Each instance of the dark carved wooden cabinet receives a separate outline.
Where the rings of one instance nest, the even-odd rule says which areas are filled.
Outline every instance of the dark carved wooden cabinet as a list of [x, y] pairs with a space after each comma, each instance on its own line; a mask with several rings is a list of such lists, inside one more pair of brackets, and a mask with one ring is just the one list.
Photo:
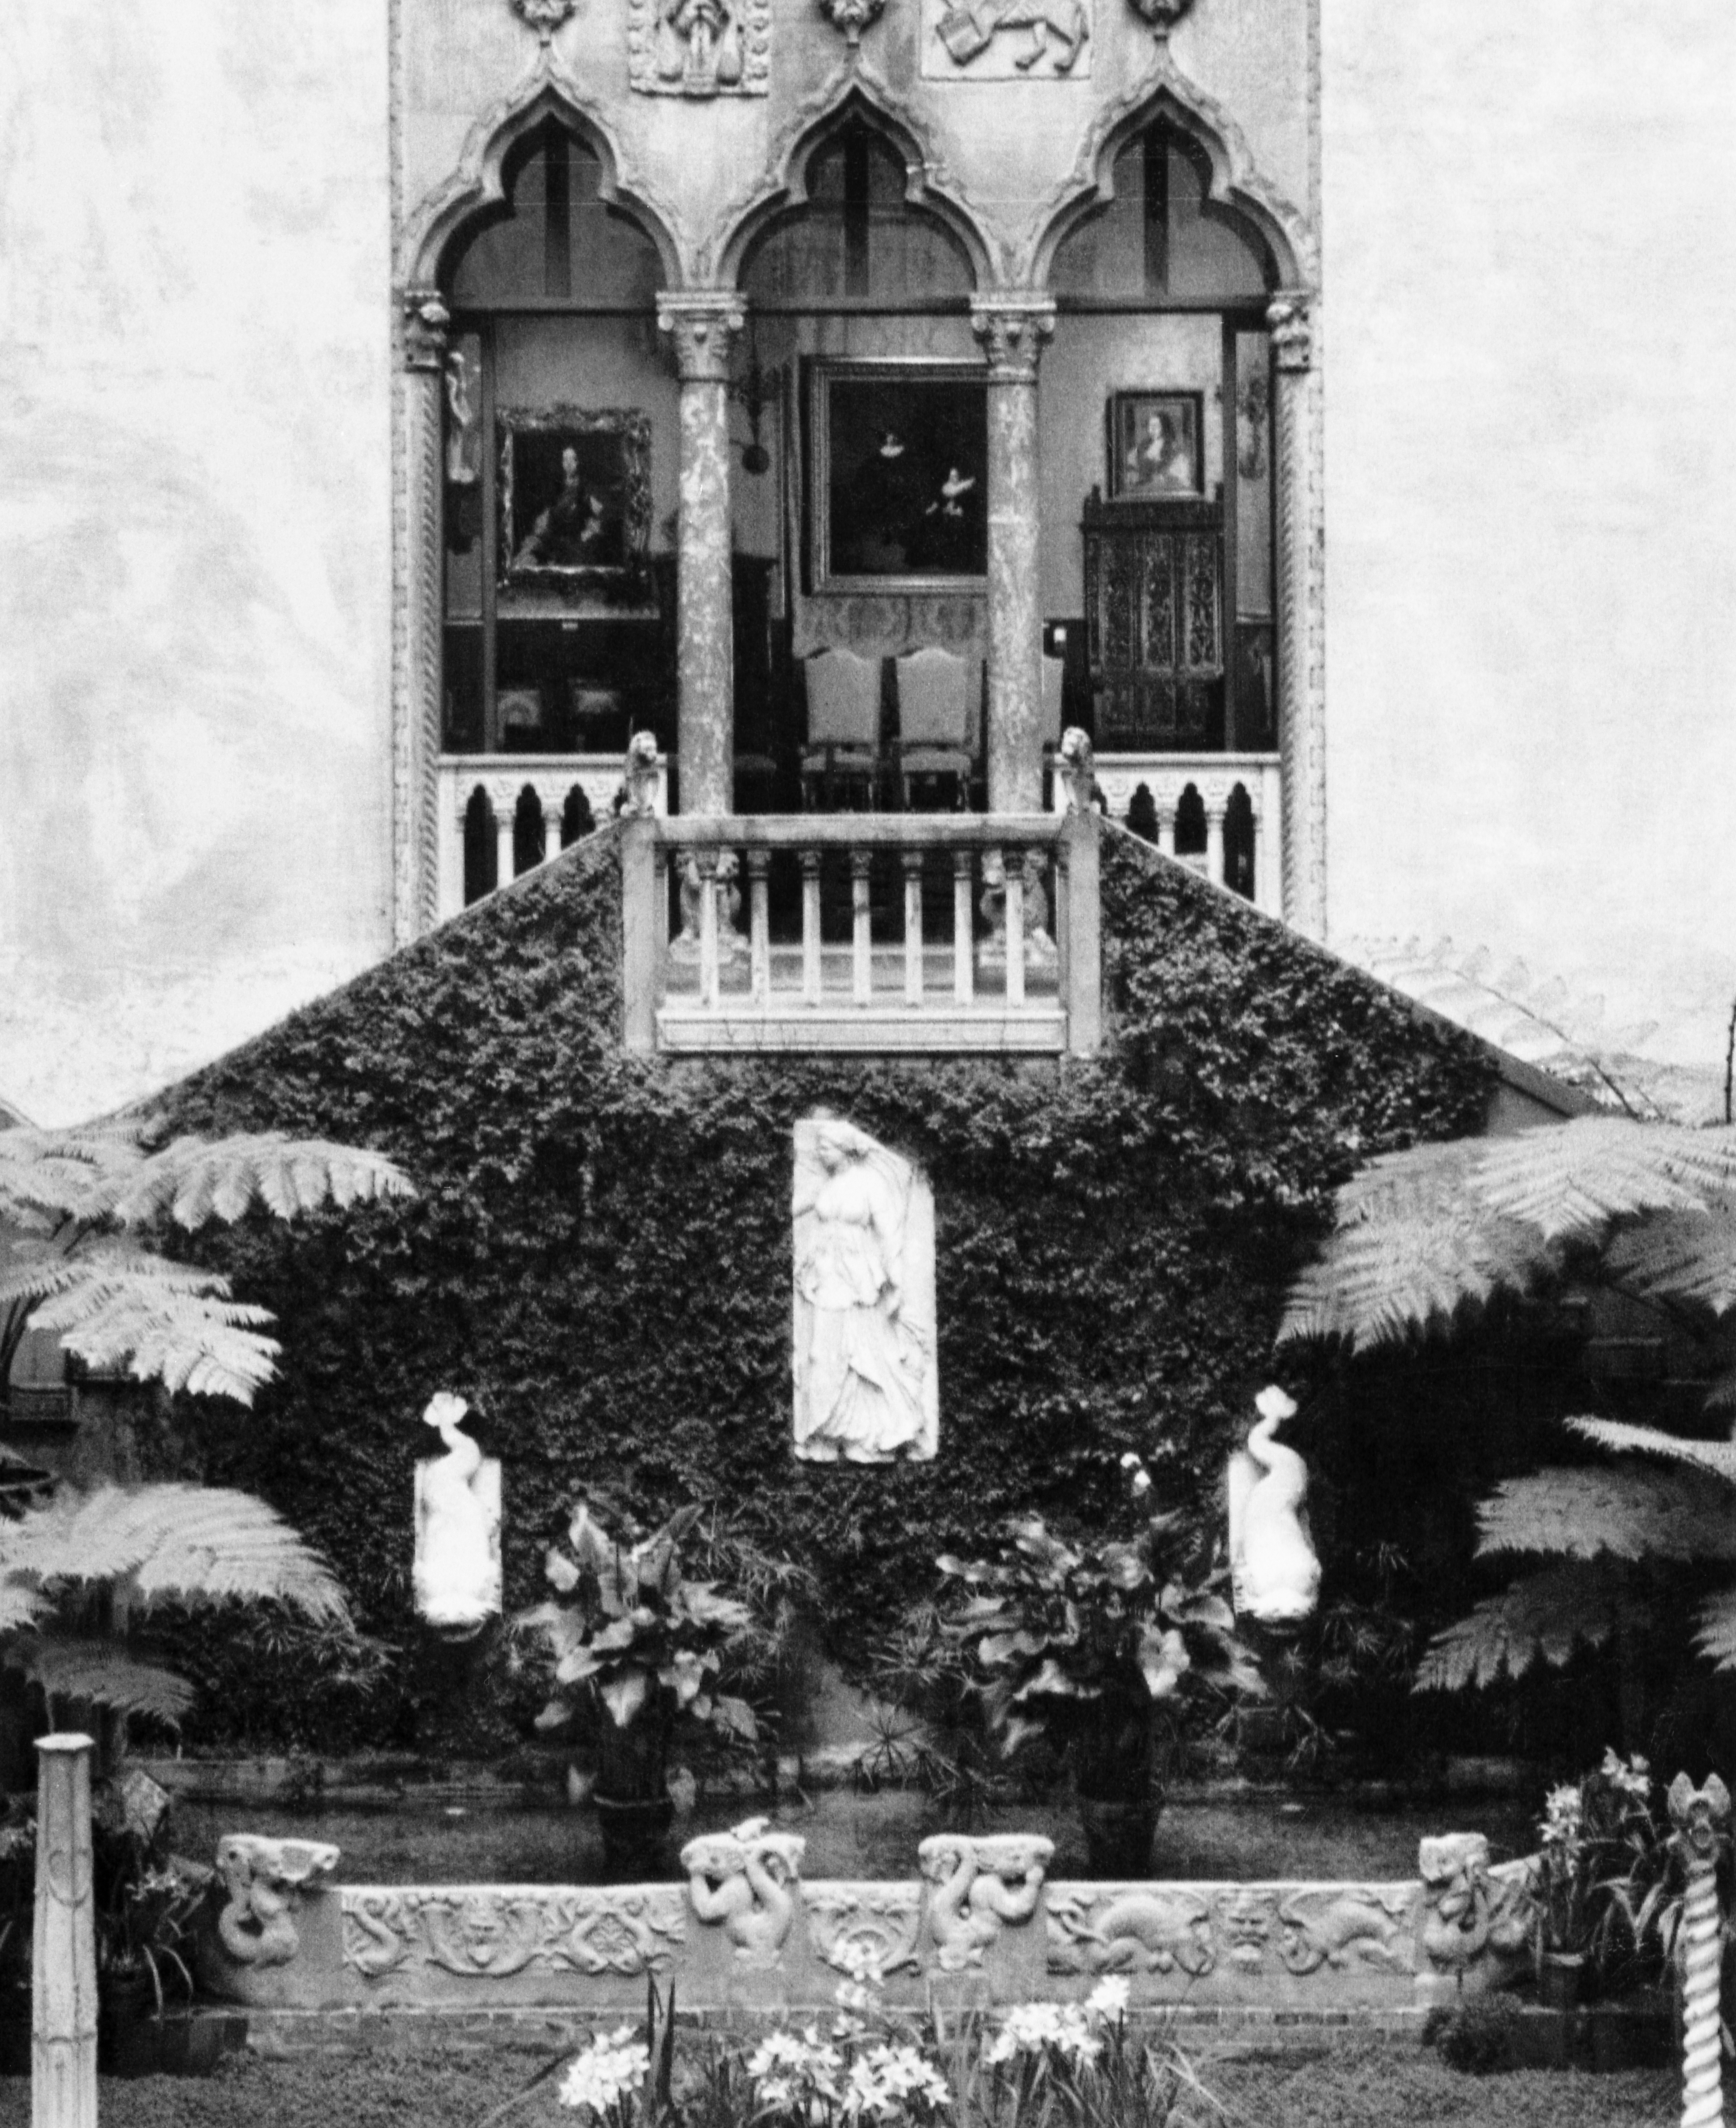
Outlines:
[[1095, 743], [1104, 751], [1212, 750], [1225, 743], [1225, 685], [1222, 593], [1225, 541], [1221, 501], [1197, 498], [1104, 501], [1095, 488], [1085, 505], [1083, 525], [1087, 654], [1095, 708]]

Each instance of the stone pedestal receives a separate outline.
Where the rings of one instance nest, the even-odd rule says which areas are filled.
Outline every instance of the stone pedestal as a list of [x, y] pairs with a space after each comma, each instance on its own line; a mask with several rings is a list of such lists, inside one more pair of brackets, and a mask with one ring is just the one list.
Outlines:
[[677, 594], [678, 766], [681, 811], [718, 816], [733, 810], [733, 640], [728, 378], [731, 349], [745, 318], [741, 299], [728, 291], [697, 291], [660, 295], [657, 306], [658, 327], [671, 337], [681, 382]]
[[1314, 639], [1315, 575], [1319, 561], [1313, 479], [1313, 335], [1309, 296], [1292, 291], [1276, 297], [1268, 309], [1275, 370], [1274, 428], [1276, 457], [1276, 570], [1279, 741], [1283, 767], [1283, 912], [1291, 925], [1313, 938], [1325, 937], [1325, 750], [1316, 682], [1320, 647]]
[[992, 813], [1035, 812], [1040, 809], [1041, 791], [1041, 626], [1038, 563], [1039, 524], [1037, 368], [1041, 344], [1054, 330], [1055, 304], [1050, 298], [1014, 294], [976, 297], [972, 304], [972, 330], [983, 342], [988, 362], [987, 527], [988, 806]]
[[95, 1959], [91, 1811], [92, 1738], [76, 1733], [51, 1735], [37, 1740], [39, 1759], [33, 1964], [32, 2128], [96, 2128], [97, 2007]]

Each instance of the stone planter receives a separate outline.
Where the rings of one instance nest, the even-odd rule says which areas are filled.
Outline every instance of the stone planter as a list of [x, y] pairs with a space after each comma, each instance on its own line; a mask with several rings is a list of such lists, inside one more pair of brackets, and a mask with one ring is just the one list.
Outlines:
[[605, 1718], [599, 1734], [596, 1777], [592, 1797], [604, 1844], [605, 1874], [609, 1881], [626, 1883], [666, 1874], [666, 1837], [676, 1812], [666, 1784], [672, 1725], [671, 1710], [652, 1701], [641, 1717], [621, 1730]]
[[1539, 1967], [1538, 1996], [1541, 2007], [1563, 2012], [1577, 2007], [1586, 1997], [1589, 1969], [1584, 1953], [1543, 1952]]
[[668, 1832], [675, 1817], [675, 1802], [666, 1793], [660, 1798], [622, 1798], [595, 1793], [592, 1798], [602, 1838], [606, 1879], [617, 1883], [634, 1883], [662, 1876]]
[[1092, 1876], [1107, 1879], [1138, 1879], [1150, 1874], [1153, 1841], [1162, 1806], [1161, 1798], [1150, 1792], [1143, 1797], [1108, 1799], [1079, 1795], [1077, 1804]]

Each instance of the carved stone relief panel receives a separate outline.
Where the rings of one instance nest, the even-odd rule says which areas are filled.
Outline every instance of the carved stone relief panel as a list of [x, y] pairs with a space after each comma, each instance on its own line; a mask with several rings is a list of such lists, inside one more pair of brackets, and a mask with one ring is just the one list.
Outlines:
[[1048, 1970], [1051, 1974], [1168, 1974], [1179, 1970], [1196, 1979], [1210, 1974], [1217, 1962], [1211, 1901], [1185, 1886], [1154, 1884], [1098, 1893], [1074, 1890], [1051, 1894], [1047, 1909]]
[[346, 1889], [343, 1895], [344, 1963], [372, 1982], [404, 1969], [431, 1966], [463, 1978], [503, 1978], [529, 1969], [627, 1977], [666, 1970], [685, 1936], [685, 1919], [678, 1889], [577, 1890], [505, 1889], [486, 1887], [458, 1890]]
[[769, 89], [771, 0], [628, 0], [629, 80], [632, 88], [643, 93], [708, 98], [720, 95], [766, 95]]
[[947, 1833], [925, 1838], [918, 1850], [921, 1870], [930, 1886], [927, 1929], [942, 1970], [954, 1973], [983, 1965], [986, 1951], [1006, 1926], [1027, 1923], [1036, 1913], [1054, 1843], [1043, 1836], [1013, 1835], [979, 1837]]
[[721, 1926], [739, 1964], [766, 1969], [776, 1965], [790, 1930], [800, 1892], [799, 1873], [805, 1843], [800, 1836], [771, 1831], [766, 1819], [748, 1820], [728, 1832], [704, 1836], [688, 1843], [681, 1850], [681, 1866], [688, 1874], [690, 1895], [696, 1917], [707, 1926]]
[[216, 1873], [227, 1896], [217, 1918], [217, 1934], [224, 1953], [240, 1965], [265, 1967], [286, 1964], [295, 1959], [300, 1947], [296, 1921], [301, 1893], [327, 1880], [339, 1860], [339, 1849], [329, 1844], [249, 1834], [230, 1834], [220, 1840], [216, 1857]]
[[921, 1968], [918, 1946], [921, 1914], [920, 1888], [903, 1883], [882, 1886], [827, 1886], [804, 1889], [810, 1942], [817, 1956], [836, 1970], [854, 1977], [861, 1966], [870, 1963], [882, 1977]]
[[922, 0], [922, 74], [930, 79], [970, 81], [1085, 77], [1090, 74], [1091, 0]]

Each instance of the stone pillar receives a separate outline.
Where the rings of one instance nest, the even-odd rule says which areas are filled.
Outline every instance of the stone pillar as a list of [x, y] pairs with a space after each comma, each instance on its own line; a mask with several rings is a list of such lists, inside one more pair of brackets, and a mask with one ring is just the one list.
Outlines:
[[1311, 296], [1290, 291], [1274, 298], [1268, 310], [1275, 369], [1274, 406], [1277, 608], [1279, 742], [1283, 767], [1283, 914], [1293, 926], [1311, 938], [1324, 938], [1326, 929], [1326, 791], [1321, 629], [1321, 545], [1314, 475], [1316, 405]]
[[1038, 564], [1039, 527], [1037, 368], [1041, 344], [1055, 330], [1053, 299], [1022, 292], [979, 296], [972, 301], [972, 330], [983, 341], [988, 362], [987, 551], [988, 602], [988, 803], [990, 812], [1037, 812], [1041, 797], [1041, 618]]
[[396, 384], [395, 468], [392, 815], [392, 918], [394, 945], [407, 943], [438, 920], [439, 835], [437, 774], [442, 726], [443, 586], [441, 530], [443, 410], [448, 313], [437, 290], [409, 289], [403, 297], [402, 368]]
[[732, 345], [745, 320], [742, 299], [729, 291], [663, 292], [657, 300], [657, 325], [672, 339], [681, 382], [677, 577], [678, 772], [681, 813], [717, 815], [732, 811], [733, 771], [732, 554], [728, 382]]
[[32, 1984], [32, 2128], [96, 2128], [97, 2008], [95, 1963], [91, 1802], [92, 1738], [72, 1732], [38, 1739], [39, 1766]]

